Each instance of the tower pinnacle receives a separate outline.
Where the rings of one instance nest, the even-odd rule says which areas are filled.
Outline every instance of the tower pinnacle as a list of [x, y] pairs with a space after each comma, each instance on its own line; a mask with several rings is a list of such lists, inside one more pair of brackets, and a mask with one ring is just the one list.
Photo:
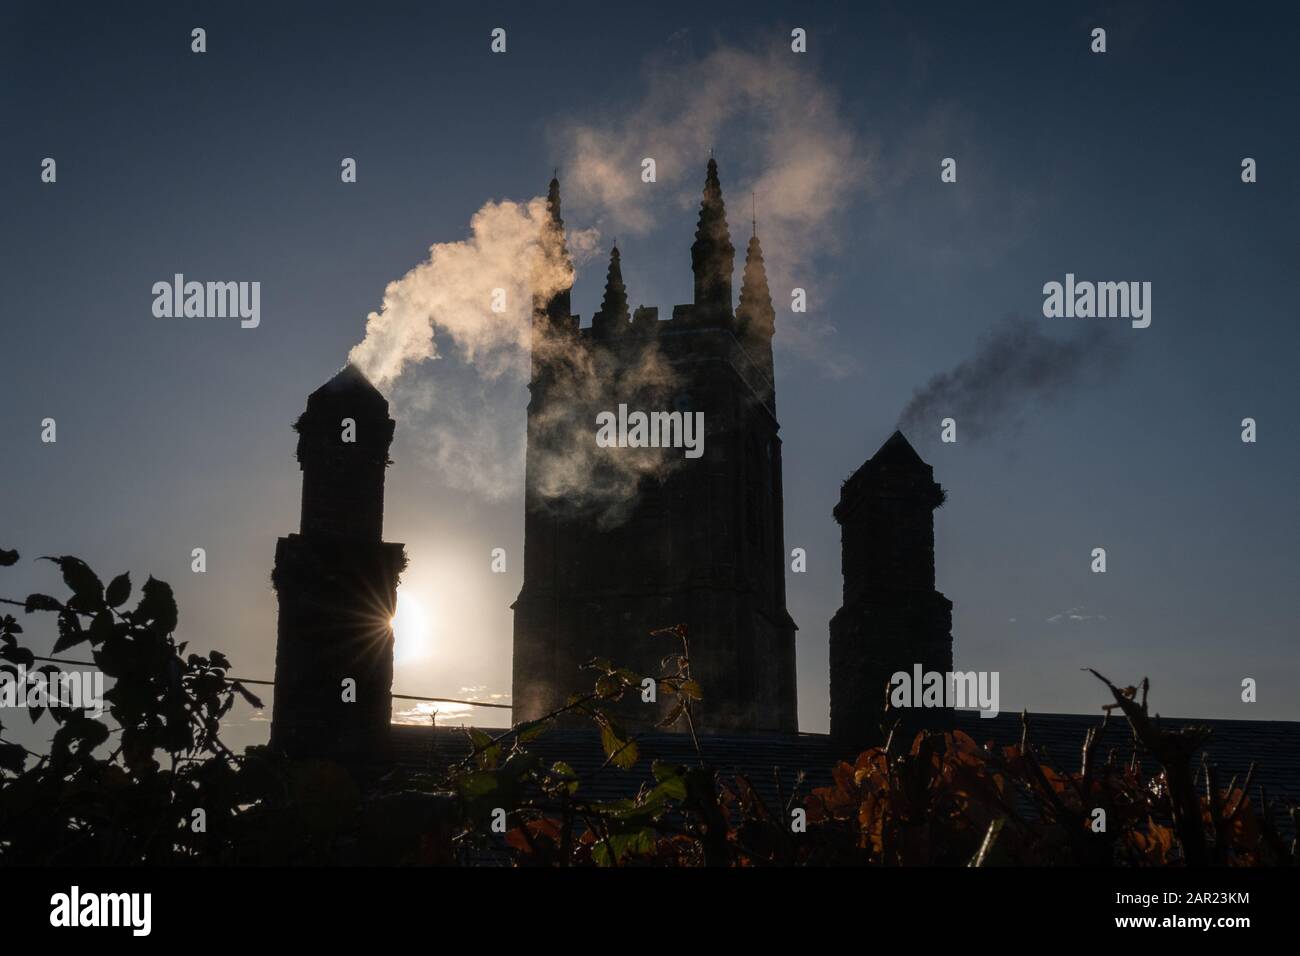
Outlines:
[[736, 311], [739, 334], [746, 350], [755, 360], [766, 377], [767, 383], [763, 397], [769, 408], [774, 409], [774, 368], [772, 342], [775, 329], [775, 314], [771, 300], [760, 242], [756, 234], [756, 216], [754, 233], [748, 244], [739, 301]]
[[552, 179], [549, 184], [547, 200], [548, 204], [548, 208], [553, 222], [561, 228], [563, 227], [563, 221], [561, 217], [560, 198], [560, 193], [558, 177], [558, 169], [556, 169]]
[[628, 302], [625, 285], [621, 273], [621, 255], [616, 244], [612, 246], [604, 294], [600, 309], [593, 318], [593, 330], [602, 335], [619, 331], [625, 328], [629, 322]]
[[[548, 188], [547, 207], [551, 227], [558, 232], [560, 243], [560, 252], [565, 262], [569, 261], [564, 225], [561, 213], [560, 185], [558, 179], [558, 169], [556, 169]], [[571, 309], [571, 288], [565, 288], [557, 291], [548, 302], [535, 302], [535, 309], [543, 313], [553, 329], [568, 319]]]
[[732, 274], [734, 267], [734, 249], [730, 240], [716, 160], [710, 156], [700, 210], [699, 221], [692, 250], [692, 264], [694, 275], [694, 302], [697, 308], [718, 315], [730, 316], [732, 306]]

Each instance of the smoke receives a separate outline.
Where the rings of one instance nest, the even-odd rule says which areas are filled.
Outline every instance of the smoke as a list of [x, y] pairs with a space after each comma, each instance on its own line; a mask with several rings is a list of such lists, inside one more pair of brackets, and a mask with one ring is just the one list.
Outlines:
[[[654, 344], [614, 365], [606, 355], [570, 347], [564, 338], [539, 340], [538, 351], [548, 365], [548, 397], [532, 415], [531, 458], [527, 461], [533, 485], [543, 498], [533, 505], [588, 510], [601, 527], [621, 525], [635, 504], [642, 479], [663, 480], [684, 461], [680, 449], [602, 448], [594, 443], [596, 412], [611, 409], [611, 395], [642, 408], [670, 408], [677, 378]], [[403, 424], [402, 440], [436, 472], [446, 487], [497, 501], [520, 494], [525, 473], [526, 456], [524, 408], [528, 394], [512, 373], [492, 379], [477, 375], [472, 367], [447, 362], [438, 375], [402, 375], [389, 395], [396, 419]]]
[[[410, 364], [439, 357], [434, 328], [451, 337], [466, 361], [490, 379], [509, 371], [526, 374], [533, 296], [547, 298], [571, 284], [575, 273], [563, 255], [561, 237], [550, 225], [544, 197], [525, 202], [488, 202], [473, 216], [469, 239], [432, 245], [428, 259], [386, 287], [380, 309], [367, 317], [365, 339], [352, 349], [348, 358], [380, 388], [389, 388]], [[591, 253], [598, 235], [591, 231], [570, 233], [569, 245], [578, 262]]]
[[962, 435], [979, 439], [1019, 427], [1028, 411], [1050, 403], [1065, 401], [1080, 388], [1097, 380], [1116, 367], [1121, 358], [1118, 336], [1100, 326], [1088, 326], [1067, 339], [1045, 336], [1039, 325], [1021, 317], [1009, 317], [980, 340], [974, 354], [953, 368], [939, 374], [915, 392], [900, 414], [899, 427], [915, 435], [934, 434], [943, 418], [954, 418]]
[[[795, 286], [805, 288], [810, 310], [778, 325], [781, 344], [820, 360], [833, 375], [851, 370], [828, 341], [835, 328], [816, 313], [821, 287], [812, 280], [812, 254], [833, 245], [840, 212], [865, 177], [868, 163], [842, 119], [832, 93], [779, 48], [762, 54], [723, 46], [706, 57], [647, 68], [643, 96], [607, 123], [553, 123], [562, 151], [570, 153], [562, 174], [566, 214], [592, 228], [566, 230], [567, 250], [578, 267], [592, 257], [602, 231], [646, 232], [664, 212], [664, 197], [684, 238], [691, 235], [709, 149], [718, 146], [738, 266], [743, 264], [750, 191], [755, 192], [769, 280], [778, 310]], [[389, 396], [404, 436], [450, 487], [497, 499], [515, 493], [524, 469], [523, 386], [529, 379], [532, 356], [553, 346], [532, 340], [532, 305], [573, 284], [574, 274], [541, 197], [524, 202], [488, 202], [472, 217], [468, 238], [433, 245], [426, 260], [386, 287], [380, 307], [367, 318], [364, 340], [352, 349], [348, 358]], [[546, 436], [546, 453], [535, 456], [532, 473], [544, 494], [599, 506], [607, 523], [617, 522], [642, 478], [664, 475], [678, 464], [657, 449], [598, 449], [594, 442], [594, 415], [611, 394], [640, 394], [660, 407], [672, 394], [672, 371], [652, 346], [616, 374], [573, 348], [547, 355], [555, 372], [550, 420], [534, 419]], [[445, 354], [456, 356], [433, 376], [408, 374], [413, 367]], [[656, 159], [658, 183], [640, 181], [644, 157]]]
[[[809, 311], [778, 325], [791, 346], [836, 361], [822, 346], [834, 327], [817, 317], [818, 285], [810, 276], [814, 254], [834, 247], [841, 212], [864, 182], [871, 162], [844, 123], [834, 94], [782, 46], [761, 53], [725, 46], [700, 59], [647, 68], [645, 95], [607, 124], [556, 123], [558, 140], [570, 152], [564, 173], [565, 206], [589, 212], [596, 225], [586, 230], [568, 229], [568, 245], [576, 263], [581, 264], [592, 254], [602, 231], [634, 233], [650, 230], [662, 213], [665, 190], [674, 207], [675, 224], [689, 237], [692, 219], [675, 222], [698, 206], [705, 158], [715, 147], [722, 148], [724, 192], [730, 200], [729, 216], [739, 264], [744, 262], [744, 223], [748, 217], [750, 191], [755, 194], [773, 297], [779, 309], [796, 285], [808, 292]], [[387, 287], [379, 310], [368, 316], [364, 341], [353, 349], [349, 359], [381, 388], [388, 388], [409, 365], [440, 356], [434, 329], [453, 338], [467, 360], [487, 375], [526, 371], [532, 296], [547, 297], [572, 283], [573, 271], [560, 254], [560, 238], [548, 229], [544, 199], [487, 203], [473, 217], [469, 239], [433, 245], [427, 260]], [[656, 160], [658, 181], [654, 185], [641, 182], [642, 159]], [[493, 290], [504, 290], [504, 310]]]
[[439, 476], [439, 483], [445, 488], [489, 500], [502, 500], [519, 493], [524, 479], [524, 422], [521, 410], [527, 401], [527, 393], [512, 374], [489, 379], [478, 375], [472, 368], [461, 367], [449, 362], [439, 366], [438, 374], [403, 375], [389, 396], [402, 443]]
[[[546, 497], [564, 501], [566, 507], [593, 507], [600, 522], [610, 526], [624, 520], [644, 476], [664, 476], [677, 464], [657, 449], [599, 449], [594, 442], [594, 414], [609, 405], [609, 395], [640, 395], [660, 407], [673, 386], [673, 374], [652, 344], [614, 368], [563, 337], [533, 337], [533, 306], [572, 284], [575, 275], [564, 254], [564, 241], [577, 262], [590, 256], [599, 234], [594, 230], [574, 230], [563, 239], [552, 227], [544, 198], [523, 203], [487, 202], [472, 219], [469, 239], [433, 245], [428, 258], [386, 288], [380, 309], [368, 316], [365, 339], [351, 350], [349, 359], [388, 394], [404, 437], [450, 488], [497, 500], [516, 493], [524, 473], [525, 455], [521, 386], [528, 380], [534, 357], [548, 366], [550, 399], [534, 418], [539, 440], [532, 463], [535, 485]], [[413, 366], [441, 356], [437, 335], [451, 342], [457, 359], [436, 376], [407, 375]]]
[[670, 409], [678, 377], [653, 343], [647, 343], [635, 354], [613, 362], [607, 352], [571, 352], [552, 356], [549, 365], [552, 377], [547, 391], [564, 396], [561, 401], [548, 401], [533, 418], [534, 434], [532, 474], [542, 502], [568, 510], [585, 509], [593, 514], [599, 527], [611, 527], [621, 524], [630, 514], [644, 479], [663, 481], [685, 461], [681, 449], [599, 447], [594, 440], [594, 424], [597, 411], [612, 411], [616, 402], [627, 402], [631, 408]]
[[[753, 195], [774, 303], [779, 311], [797, 286], [806, 290], [809, 310], [778, 322], [779, 341], [837, 377], [851, 372], [854, 366], [833, 347], [834, 325], [818, 309], [826, 280], [813, 273], [815, 256], [836, 249], [844, 212], [869, 179], [875, 161], [846, 124], [833, 91], [803, 65], [807, 61], [780, 45], [759, 52], [724, 45], [703, 58], [648, 61], [644, 71], [646, 90], [641, 100], [601, 125], [574, 122], [558, 127], [557, 139], [570, 151], [563, 170], [566, 192], [572, 190], [578, 210], [589, 211], [603, 231], [636, 235], [658, 226], [667, 208], [675, 228], [695, 226], [690, 213], [698, 207], [706, 158], [712, 150], [718, 158], [738, 268], [743, 262]], [[642, 182], [642, 162], [648, 157], [655, 161], [657, 182]]]

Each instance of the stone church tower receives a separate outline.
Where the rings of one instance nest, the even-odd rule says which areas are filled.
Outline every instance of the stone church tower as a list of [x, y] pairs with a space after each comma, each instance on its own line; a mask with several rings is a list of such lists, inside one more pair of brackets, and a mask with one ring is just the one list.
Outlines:
[[933, 468], [924, 462], [899, 430], [843, 484], [834, 515], [842, 530], [843, 604], [830, 623], [830, 731], [836, 742], [852, 753], [883, 742], [880, 727], [901, 718], [900, 730], [910, 739], [919, 728], [946, 729], [953, 714], [946, 708], [916, 708], [885, 713], [886, 689], [894, 672], [912, 673], [917, 664], [925, 671], [952, 671], [951, 602], [935, 588], [933, 511], [945, 501], [945, 493], [933, 479]]
[[[387, 402], [359, 370], [350, 365], [309, 396], [306, 410], [294, 426], [298, 434], [297, 455], [303, 475], [300, 532], [278, 539], [272, 580], [278, 596], [279, 610], [271, 746], [294, 757], [331, 759], [357, 769], [384, 766], [389, 752], [394, 639], [390, 623], [395, 610], [397, 580], [406, 563], [403, 546], [382, 541], [385, 470], [394, 429]], [[350, 695], [345, 681], [355, 681]]]
[[[532, 381], [528, 408], [524, 581], [514, 608], [513, 696], [516, 722], [536, 717], [563, 705], [571, 693], [591, 690], [595, 676], [580, 665], [600, 657], [648, 676], [660, 672], [660, 659], [680, 646], [649, 631], [682, 623], [688, 627], [692, 674], [704, 688], [698, 707], [700, 730], [796, 732], [795, 626], [786, 609], [781, 448], [776, 410], [772, 342], [775, 319], [756, 230], [748, 245], [738, 305], [733, 305], [733, 249], [716, 163], [710, 158], [691, 256], [695, 299], [661, 322], [655, 308], [637, 308], [630, 317], [618, 248], [612, 249], [603, 301], [589, 328], [580, 328], [567, 289], [535, 307]], [[621, 402], [632, 410], [704, 414], [703, 456], [686, 458], [681, 448], [596, 448], [597, 413], [617, 410]], [[622, 716], [634, 727], [661, 719], [675, 702], [667, 695], [650, 704], [630, 694]], [[548, 202], [554, 226], [563, 233], [558, 181], [552, 180]]]

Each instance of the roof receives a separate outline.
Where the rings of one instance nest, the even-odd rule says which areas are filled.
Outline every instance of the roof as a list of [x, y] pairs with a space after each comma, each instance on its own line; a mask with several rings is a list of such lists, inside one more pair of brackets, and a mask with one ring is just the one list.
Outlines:
[[865, 497], [904, 497], [928, 504], [932, 508], [942, 504], [945, 495], [933, 479], [933, 468], [922, 459], [901, 431], [895, 430], [877, 451], [843, 481], [840, 491], [840, 498], [833, 511], [836, 520], [843, 524]]
[[[709, 762], [723, 773], [742, 772], [769, 805], [787, 800], [800, 770], [806, 774], [802, 792], [831, 784], [831, 770], [838, 761], [854, 757], [839, 750], [825, 734], [701, 734], [701, 748]], [[1205, 748], [1225, 787], [1235, 774], [1242, 782], [1253, 760], [1256, 764], [1252, 796], [1263, 786], [1269, 797], [1300, 802], [1300, 722], [1161, 718], [1163, 726], [1207, 725], [1214, 730]], [[651, 778], [650, 767], [656, 758], [683, 764], [697, 759], [688, 734], [655, 732], [637, 738], [641, 758], [629, 772], [607, 767], [597, 731], [585, 728], [555, 728], [528, 744], [545, 761], [566, 760], [579, 774], [590, 797], [600, 800], [628, 797]], [[469, 753], [468, 740], [463, 728], [393, 725], [394, 748], [398, 763], [409, 768], [443, 768]], [[1049, 764], [1064, 771], [1078, 771], [1085, 732], [1102, 724], [1101, 715], [1030, 714], [1030, 739]], [[980, 743], [1002, 747], [1020, 742], [1022, 718], [1016, 713], [985, 719], [974, 711], [957, 711], [955, 725]], [[1123, 718], [1112, 718], [1097, 752], [1104, 756], [1113, 748], [1120, 759], [1128, 760], [1133, 746], [1131, 731]], [[1155, 766], [1146, 758], [1142, 762], [1150, 770]], [[483, 728], [492, 735], [504, 731]]]
[[328, 381], [309, 394], [305, 410], [292, 426], [299, 433], [298, 454], [300, 462], [308, 446], [323, 444], [334, 452], [341, 446], [340, 431], [342, 419], [351, 418], [356, 425], [355, 436], [350, 440], [358, 451], [367, 454], [382, 454], [386, 463], [388, 446], [392, 439], [395, 423], [389, 417], [389, 404], [383, 395], [355, 365], [349, 364]]
[[349, 363], [328, 381], [308, 395], [308, 411], [314, 411], [317, 406], [328, 405], [332, 407], [341, 402], [358, 402], [376, 409], [381, 408], [386, 414], [388, 407], [387, 400], [359, 368]]
[[891, 436], [869, 460], [879, 465], [887, 465], [905, 468], [928, 468], [926, 464], [900, 430], [895, 430]]
[[[1262, 785], [1270, 797], [1284, 797], [1300, 802], [1300, 722], [1181, 718], [1160, 718], [1160, 725], [1166, 729], [1194, 725], [1209, 726], [1213, 731], [1204, 748], [1225, 787], [1236, 774], [1242, 783], [1253, 761], [1256, 765], [1251, 796], [1257, 795], [1256, 785]], [[1050, 765], [1073, 771], [1079, 770], [1083, 739], [1088, 729], [1101, 726], [1101, 715], [1030, 714], [1029, 740], [1045, 753]], [[976, 711], [959, 711], [957, 725], [978, 742], [1006, 746], [1020, 742], [1021, 723], [1019, 714], [1003, 714], [991, 719], [981, 719]], [[1096, 752], [1102, 756], [1112, 749], [1126, 760], [1133, 750], [1132, 732], [1125, 718], [1113, 716]], [[1154, 764], [1140, 752], [1143, 765], [1151, 770]], [[1195, 758], [1199, 767], [1200, 750]]]
[[[710, 763], [723, 773], [743, 772], [766, 802], [775, 801], [779, 796], [787, 800], [800, 770], [808, 772], [802, 791], [831, 784], [831, 771], [840, 756], [825, 734], [716, 734], [700, 736], [701, 749]], [[636, 737], [640, 759], [628, 772], [604, 766], [606, 760], [597, 731], [591, 728], [556, 727], [528, 743], [529, 750], [538, 754], [546, 764], [563, 759], [580, 775], [584, 793], [596, 801], [620, 799], [634, 795], [642, 783], [652, 781], [651, 767], [655, 759], [684, 764], [697, 761], [690, 734], [657, 732]], [[470, 749], [464, 728], [393, 725], [394, 754], [399, 764], [411, 769], [441, 769], [464, 757]], [[505, 729], [481, 728], [495, 737]]]

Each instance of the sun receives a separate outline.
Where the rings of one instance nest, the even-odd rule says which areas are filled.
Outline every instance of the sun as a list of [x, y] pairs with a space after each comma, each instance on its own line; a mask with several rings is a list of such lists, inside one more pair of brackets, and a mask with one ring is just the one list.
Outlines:
[[395, 637], [395, 657], [399, 660], [410, 660], [424, 657], [431, 651], [432, 639], [432, 620], [424, 604], [407, 588], [398, 586], [396, 612], [391, 621]]

